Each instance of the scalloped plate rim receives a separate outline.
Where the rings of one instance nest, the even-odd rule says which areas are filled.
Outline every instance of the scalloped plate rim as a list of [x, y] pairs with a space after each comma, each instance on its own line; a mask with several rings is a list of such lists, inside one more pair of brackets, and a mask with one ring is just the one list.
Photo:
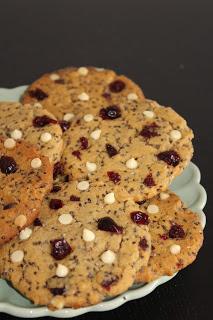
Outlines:
[[[164, 283], [172, 279], [176, 274], [170, 277], [166, 276], [160, 277], [160, 278], [142, 286], [137, 288], [131, 289], [117, 297], [111, 299], [100, 303], [96, 305], [78, 309], [65, 308], [61, 310], [55, 311], [51, 311], [46, 307], [32, 307], [27, 308], [19, 306], [14, 305], [10, 303], [4, 302], [0, 302], [0, 312], [7, 313], [11, 315], [26, 318], [33, 318], [47, 316], [57, 317], [64, 318], [69, 318], [84, 314], [90, 312], [99, 312], [111, 310], [116, 308], [129, 301], [141, 298], [147, 295], [152, 292], [155, 288]], [[202, 211], [205, 206], [207, 200], [207, 196], [206, 192], [204, 188], [200, 183], [201, 176], [199, 168], [194, 164], [191, 161], [189, 165], [185, 170], [191, 170], [192, 172], [191, 179], [182, 186], [186, 187], [187, 185], [191, 186], [190, 185], [198, 187], [199, 197], [193, 205], [194, 210], [200, 215], [201, 222], [204, 229], [206, 222], [206, 217], [203, 211]], [[6, 96], [2, 101], [9, 101], [10, 98], [12, 102], [17, 100], [28, 86], [24, 85], [12, 89], [8, 88], [0, 88], [0, 102], [1, 100], [1, 95]]]

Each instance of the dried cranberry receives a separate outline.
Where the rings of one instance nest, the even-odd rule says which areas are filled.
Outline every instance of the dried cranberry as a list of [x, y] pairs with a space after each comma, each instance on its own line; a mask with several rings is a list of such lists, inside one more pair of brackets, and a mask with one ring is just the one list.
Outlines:
[[37, 217], [34, 221], [33, 225], [36, 226], [42, 226], [42, 223], [40, 219], [38, 218]]
[[109, 178], [114, 184], [118, 184], [120, 182], [121, 178], [119, 174], [115, 172], [111, 171], [110, 171], [108, 172], [107, 173], [107, 174]]
[[69, 182], [70, 180], [70, 176], [69, 175], [65, 175], [64, 178], [64, 182]]
[[103, 280], [101, 284], [103, 288], [107, 290], [108, 291], [109, 291], [112, 285], [118, 282], [118, 277], [116, 276], [112, 276], [111, 278]]
[[64, 173], [64, 167], [63, 163], [59, 162], [58, 162], [54, 164], [53, 175], [53, 179], [56, 179], [58, 175], [63, 175]]
[[107, 92], [106, 92], [102, 94], [103, 97], [107, 99], [110, 99], [111, 98], [111, 94]]
[[137, 201], [135, 202], [139, 205], [143, 205], [146, 201], [147, 200], [140, 200], [142, 201]]
[[178, 269], [179, 269], [183, 268], [184, 264], [182, 259], [179, 259], [178, 263], [176, 265]]
[[65, 80], [61, 78], [54, 81], [54, 82], [58, 84], [64, 84], [65, 82]]
[[145, 183], [143, 184], [150, 188], [154, 186], [155, 186], [155, 184], [152, 174], [151, 174], [147, 175], [148, 176], [144, 179], [143, 183]]
[[144, 237], [140, 240], [139, 244], [140, 248], [141, 248], [145, 251], [149, 246], [146, 238]]
[[180, 157], [176, 151], [170, 150], [171, 151], [166, 151], [162, 152], [157, 155], [158, 159], [163, 161], [167, 163], [169, 165], [173, 165], [171, 166], [176, 167], [179, 163], [181, 159], [180, 158]]
[[88, 148], [88, 139], [85, 137], [80, 137], [79, 142], [81, 145], [81, 149], [84, 150]]
[[49, 203], [50, 210], [51, 209], [57, 210], [63, 207], [63, 203], [62, 200], [58, 199], [51, 199]]
[[131, 218], [134, 223], [139, 224], [148, 225], [149, 221], [149, 219], [147, 214], [140, 211], [136, 211], [131, 213]]
[[62, 288], [49, 288], [50, 292], [55, 296], [56, 295], [63, 295], [64, 294], [66, 290], [65, 291], [65, 287], [60, 287]]
[[7, 210], [12, 208], [16, 206], [16, 203], [14, 202], [6, 204], [3, 206], [3, 210]]
[[173, 239], [176, 238], [183, 238], [185, 237], [185, 233], [183, 229], [180, 225], [176, 224], [172, 225], [169, 231], [169, 237]]
[[166, 234], [162, 234], [164, 235], [160, 235], [160, 238], [163, 240], [167, 240], [168, 239], [168, 235]]
[[107, 120], [113, 120], [118, 118], [121, 117], [121, 111], [119, 107], [115, 105], [114, 105], [104, 108], [101, 109], [99, 114], [102, 119]]
[[53, 187], [51, 191], [51, 193], [55, 193], [61, 190], [61, 187], [58, 185], [53, 185]]
[[72, 249], [68, 242], [64, 239], [63, 238], [59, 239], [53, 240], [50, 241], [51, 245], [51, 255], [57, 260], [61, 260], [63, 259], [72, 252]]
[[79, 150], [75, 150], [77, 151], [73, 151], [72, 154], [73, 155], [79, 159], [80, 161], [81, 159], [81, 154]]
[[57, 122], [57, 120], [51, 118], [45, 115], [43, 116], [38, 116], [33, 119], [33, 126], [36, 127], [43, 127], [49, 124], [56, 124]]
[[6, 156], [1, 156], [0, 161], [0, 169], [2, 173], [7, 174], [5, 175], [11, 174], [16, 172], [18, 168], [16, 163], [14, 159], [12, 157]]
[[158, 132], [157, 134], [157, 129], [160, 127], [154, 123], [152, 123], [152, 124], [144, 126], [144, 127], [140, 133], [140, 135], [146, 138], [150, 138], [152, 137], [159, 136]]
[[48, 94], [47, 94], [42, 90], [38, 88], [34, 89], [36, 90], [30, 90], [29, 93], [30, 97], [35, 98], [40, 101], [43, 100], [48, 97]]
[[123, 227], [120, 226], [116, 224], [116, 223], [112, 218], [108, 217], [105, 217], [98, 220], [98, 229], [104, 231], [112, 232], [113, 233], [122, 234], [123, 230]]
[[119, 80], [114, 80], [116, 81], [111, 82], [109, 86], [111, 92], [116, 93], [121, 92], [125, 87], [125, 83], [123, 81]]
[[118, 155], [118, 150], [117, 152], [116, 148], [109, 144], [106, 144], [106, 150], [110, 158], [116, 155], [117, 153]]
[[71, 195], [70, 198], [71, 201], [80, 201], [80, 197], [74, 196], [76, 195]]
[[63, 120], [62, 120], [58, 122], [60, 123], [59, 124], [63, 132], [64, 132], [70, 128], [71, 123], [67, 121]]

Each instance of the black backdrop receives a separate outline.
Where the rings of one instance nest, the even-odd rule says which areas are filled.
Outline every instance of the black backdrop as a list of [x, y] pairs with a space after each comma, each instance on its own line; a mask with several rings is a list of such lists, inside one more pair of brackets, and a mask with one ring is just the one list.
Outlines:
[[[93, 65], [113, 68], [131, 77], [142, 86], [147, 97], [154, 98], [163, 104], [174, 106], [177, 111], [187, 118], [196, 135], [194, 162], [199, 165], [202, 172], [202, 183], [207, 188], [209, 196], [208, 204], [205, 210], [207, 214], [207, 227], [205, 231], [205, 243], [197, 261], [191, 266], [177, 275], [175, 279], [161, 286], [148, 296], [139, 300], [130, 302], [113, 311], [80, 316], [78, 320], [87, 319], [129, 319], [188, 320], [212, 319], [213, 255], [210, 248], [213, 243], [213, 218], [212, 207], [213, 177], [212, 170], [213, 124], [212, 117], [213, 43], [212, 39], [213, 29], [213, 6], [212, 1], [182, 0], [163, 0], [159, 1], [133, 0], [32, 0], [0, 0], [0, 87], [12, 87], [30, 83], [43, 72], [70, 65]], [[12, 319], [12, 317], [0, 314], [1, 319]]]

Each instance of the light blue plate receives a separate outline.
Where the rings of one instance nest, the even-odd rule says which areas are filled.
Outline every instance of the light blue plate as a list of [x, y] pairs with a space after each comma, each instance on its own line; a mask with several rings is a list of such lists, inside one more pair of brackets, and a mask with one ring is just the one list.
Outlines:
[[[126, 302], [132, 300], [144, 297], [153, 291], [158, 286], [168, 281], [174, 276], [170, 277], [164, 276], [148, 284], [134, 286], [126, 292], [115, 298], [105, 301], [94, 306], [77, 309], [66, 308], [58, 311], [50, 311], [45, 307], [35, 306], [28, 300], [21, 296], [18, 292], [13, 289], [4, 281], [0, 279], [0, 312], [4, 312], [18, 317], [29, 318], [33, 318], [45, 316], [49, 316], [61, 318], [71, 318], [88, 312], [103, 311], [111, 310], [120, 306]], [[176, 178], [170, 187], [170, 189], [180, 196], [180, 197], [187, 206], [197, 213], [200, 217], [203, 228], [205, 227], [206, 219], [205, 215], [202, 211], [206, 203], [207, 199], [206, 191], [200, 184], [200, 178], [201, 180], [200, 172], [197, 166], [191, 163], [189, 165], [180, 176]], [[18, 101], [22, 93], [23, 93], [27, 86], [22, 86], [12, 89], [0, 89], [0, 101]]]

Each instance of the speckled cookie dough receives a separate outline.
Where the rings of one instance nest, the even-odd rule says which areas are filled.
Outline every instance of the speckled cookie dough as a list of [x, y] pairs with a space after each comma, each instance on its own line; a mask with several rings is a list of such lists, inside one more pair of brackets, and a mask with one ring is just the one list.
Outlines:
[[5, 139], [0, 136], [0, 220], [0, 245], [8, 241], [20, 232], [19, 231], [31, 224], [38, 215], [42, 200], [46, 194], [50, 189], [52, 185], [52, 167], [47, 157], [42, 156], [32, 145], [30, 145], [23, 141], [17, 141], [11, 138]]
[[158, 103], [150, 100], [144, 100], [143, 102], [131, 101], [112, 106], [106, 104], [105, 108], [101, 108], [92, 114], [92, 121], [85, 121], [87, 110], [78, 114], [72, 125], [64, 134], [64, 151], [62, 157], [65, 173], [71, 175], [73, 179], [82, 180], [87, 180], [101, 184], [108, 184], [118, 199], [126, 200], [133, 199], [136, 201], [153, 197], [161, 191], [165, 190], [173, 179], [182, 172], [189, 162], [193, 153], [192, 141], [193, 135], [192, 130], [188, 128], [185, 120], [176, 113], [173, 109], [160, 106]]
[[1, 262], [0, 267], [0, 276], [12, 282], [13, 286], [36, 304], [47, 305], [52, 309], [60, 309], [64, 307], [72, 307], [77, 308], [98, 303], [107, 297], [112, 297], [128, 289], [133, 283], [138, 270], [147, 265], [151, 249], [151, 242], [146, 219], [139, 223], [131, 219], [138, 209], [138, 205], [131, 201], [120, 202], [111, 194], [109, 189], [89, 186], [89, 188], [83, 187], [79, 188], [77, 182], [56, 185], [43, 204], [40, 217], [35, 221], [34, 226], [30, 228], [32, 232], [26, 231], [19, 240], [15, 239], [0, 249]]
[[203, 241], [203, 232], [198, 215], [185, 208], [179, 197], [170, 192], [165, 192], [146, 202], [140, 206], [140, 210], [148, 214], [149, 223], [148, 224], [152, 240], [152, 250], [148, 266], [142, 268], [138, 273], [136, 278], [136, 282], [150, 282], [161, 276], [167, 275], [170, 276], [189, 265], [195, 260]]
[[11, 138], [17, 141], [22, 139], [38, 147], [43, 155], [48, 157], [53, 164], [59, 161], [61, 156], [63, 144], [62, 135], [62, 130], [55, 117], [42, 107], [41, 103], [37, 103], [30, 105], [28, 104], [22, 105], [16, 102], [0, 102], [0, 135], [6, 137]]
[[144, 96], [142, 90], [133, 81], [122, 75], [117, 75], [114, 71], [100, 68], [90, 67], [82, 67], [78, 68], [68, 68], [45, 74], [29, 86], [22, 98], [23, 103], [39, 102], [42, 103], [44, 107], [56, 116], [61, 121], [65, 131], [75, 116], [81, 110], [87, 109], [89, 114], [93, 111], [105, 106], [107, 104], [115, 104], [122, 101], [130, 101], [143, 100]]

